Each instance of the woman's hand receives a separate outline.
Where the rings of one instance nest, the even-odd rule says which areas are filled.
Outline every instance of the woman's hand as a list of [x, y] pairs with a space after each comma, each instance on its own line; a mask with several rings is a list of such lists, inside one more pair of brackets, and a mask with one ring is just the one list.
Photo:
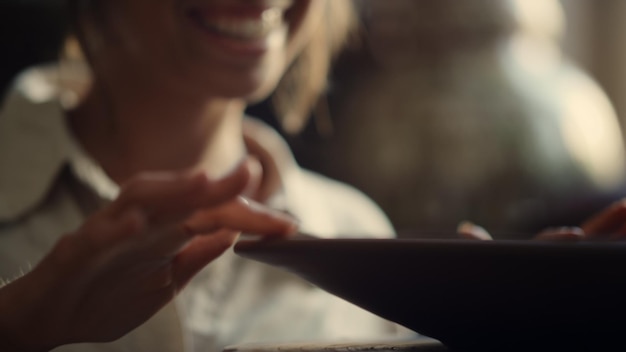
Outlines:
[[115, 340], [146, 321], [173, 298], [197, 272], [230, 247], [240, 231], [272, 236], [285, 236], [295, 231], [296, 225], [291, 218], [238, 196], [249, 180], [248, 168], [244, 164], [222, 180], [212, 181], [203, 173], [180, 174], [166, 173], [139, 176], [123, 186], [120, 195], [112, 204], [93, 215], [76, 231], [62, 237], [48, 255], [29, 273], [0, 289], [0, 350], [46, 351], [59, 345], [78, 342], [98, 342]]
[[[582, 240], [618, 240], [626, 238], [626, 200], [621, 200], [611, 205], [589, 219], [579, 227], [569, 227], [553, 228], [545, 230], [538, 234], [534, 239], [541, 240], [571, 240], [575, 241]], [[457, 229], [458, 234], [462, 237], [470, 239], [485, 240], [491, 240], [492, 236], [483, 228], [469, 222], [462, 222]]]
[[[578, 227], [563, 227], [559, 228], [553, 228], [547, 229], [538, 234], [533, 238], [536, 240], [551, 240], [568, 241], [584, 239], [584, 233], [582, 229]], [[460, 237], [473, 240], [493, 240], [493, 238], [489, 232], [482, 227], [467, 221], [463, 221], [457, 228], [457, 232]]]

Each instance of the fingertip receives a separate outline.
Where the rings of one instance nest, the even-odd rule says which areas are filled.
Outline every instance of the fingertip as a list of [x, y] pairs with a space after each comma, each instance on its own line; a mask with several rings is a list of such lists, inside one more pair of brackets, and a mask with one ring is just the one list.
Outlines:
[[212, 188], [213, 179], [207, 170], [202, 169], [198, 169], [187, 172], [179, 173], [177, 178], [173, 179], [180, 188], [182, 182], [182, 187], [181, 191], [186, 192], [193, 194], [200, 194]]
[[212, 181], [207, 171], [203, 170], [200, 170], [193, 173], [190, 179], [191, 187], [191, 191], [194, 194], [199, 194], [208, 192], [210, 190]]
[[255, 171], [256, 172], [260, 167], [260, 163], [254, 157], [247, 156], [238, 164], [234, 167], [232, 171], [227, 174], [224, 178], [231, 178], [237, 181], [237, 183], [242, 185], [242, 190], [247, 184], [249, 179]]
[[597, 214], [599, 215], [606, 214], [617, 214], [622, 212], [626, 210], [626, 198], [622, 198], [622, 199], [616, 201], [611, 204], [606, 208], [605, 208]]
[[280, 216], [284, 222], [284, 224], [281, 230], [278, 234], [279, 237], [289, 237], [295, 235], [300, 231], [301, 223], [298, 219], [289, 214], [281, 213]]
[[456, 229], [458, 233], [467, 233], [471, 231], [475, 226], [474, 224], [468, 221], [462, 221], [457, 225], [457, 229]]
[[562, 227], [558, 228], [554, 228], [545, 230], [538, 234], [534, 239], [541, 240], [545, 240], [549, 241], [551, 240], [566, 241], [575, 241], [580, 240], [585, 238], [585, 234], [584, 230], [578, 227]]
[[221, 236], [223, 237], [223, 241], [221, 242], [224, 249], [225, 250], [226, 250], [235, 244], [241, 233], [237, 231], [227, 231]]
[[563, 228], [559, 228], [559, 232], [569, 233], [576, 236], [581, 236], [581, 237], [585, 235], [585, 233], [583, 229], [579, 227], [561, 227]]
[[245, 162], [240, 163], [231, 171], [218, 179], [212, 178], [206, 171], [199, 180], [200, 186], [202, 187], [199, 193], [205, 201], [206, 205], [216, 205], [228, 201], [242, 193], [246, 187], [251, 176], [249, 170]]
[[492, 236], [483, 228], [468, 221], [462, 221], [457, 227], [457, 233], [462, 237], [467, 239], [480, 240], [493, 240]]
[[285, 235], [287, 236], [291, 236], [295, 235], [299, 232], [300, 228], [300, 222], [296, 220], [295, 220], [286, 228]]
[[268, 234], [268, 236], [279, 237], [283, 238], [291, 236], [296, 234], [299, 232], [301, 225], [301, 221], [290, 213], [288, 212], [272, 209], [270, 215], [274, 217], [276, 226], [275, 230]]
[[291, 223], [287, 224], [280, 224], [273, 229], [267, 231], [260, 235], [265, 238], [282, 239], [291, 237], [297, 235], [299, 228], [299, 224], [295, 223]]

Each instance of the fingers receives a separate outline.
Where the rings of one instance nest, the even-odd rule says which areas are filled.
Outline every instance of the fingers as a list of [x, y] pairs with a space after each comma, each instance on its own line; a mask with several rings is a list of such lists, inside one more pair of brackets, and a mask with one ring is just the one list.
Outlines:
[[536, 240], [551, 241], [577, 241], [585, 239], [585, 232], [581, 228], [575, 227], [563, 227], [561, 228], [547, 229], [538, 234], [534, 239]]
[[[567, 227], [548, 229], [538, 234], [534, 239], [539, 240], [547, 240], [570, 241], [603, 239], [608, 240], [620, 240], [626, 238], [626, 199], [613, 204], [609, 207], [594, 216], [580, 227]], [[460, 236], [470, 239], [491, 239], [491, 236], [482, 228], [467, 222], [463, 222], [458, 227], [457, 231]]]
[[[204, 172], [172, 173], [157, 173], [145, 174], [132, 180], [123, 187], [120, 196], [108, 207], [91, 217], [83, 227], [80, 232], [85, 234], [84, 243], [96, 248], [103, 248], [124, 239], [136, 237], [129, 245], [133, 248], [142, 250], [147, 254], [151, 251], [153, 256], [167, 256], [176, 252], [195, 234], [180, 224], [185, 219], [199, 209], [218, 206], [234, 199], [247, 186], [249, 175], [249, 163], [242, 163], [230, 174], [218, 180], [210, 180]], [[117, 251], [124, 250], [118, 246]], [[143, 233], [146, 236], [135, 236]]]
[[216, 206], [228, 201], [243, 191], [247, 184], [250, 176], [247, 163], [241, 163], [233, 172], [219, 180], [211, 180], [205, 172], [175, 173], [156, 173], [144, 174], [135, 178], [123, 186], [120, 195], [111, 206], [109, 211], [112, 216], [118, 216], [131, 207], [138, 207], [144, 210], [152, 223], [163, 223], [181, 220], [198, 208]]
[[[235, 234], [241, 231], [268, 236], [285, 236], [296, 232], [297, 222], [289, 216], [238, 196], [250, 182], [250, 165], [243, 163], [230, 174], [220, 180], [210, 180], [204, 172], [186, 173], [162, 173], [146, 174], [131, 181], [123, 187], [119, 197], [110, 206], [95, 214], [72, 236], [71, 245], [63, 246], [68, 258], [80, 256], [80, 261], [97, 263], [119, 263], [123, 266], [139, 261], [170, 260], [180, 256], [184, 275], [190, 275], [220, 254], [231, 245]], [[228, 229], [229, 236], [221, 235], [220, 229]], [[194, 237], [207, 234], [201, 240]]]
[[205, 233], [209, 233], [221, 228], [226, 228], [240, 232], [270, 236], [282, 237], [293, 234], [297, 231], [298, 223], [294, 218], [282, 212], [274, 210], [253, 201], [239, 196], [237, 199], [226, 204], [218, 208], [199, 212], [186, 221], [187, 228], [197, 234]]
[[239, 233], [231, 230], [221, 230], [209, 236], [196, 237], [184, 248], [178, 253], [173, 262], [173, 274], [177, 290], [182, 289], [196, 273], [212, 261], [218, 257], [234, 244]]
[[492, 236], [483, 228], [472, 223], [467, 221], [464, 221], [459, 224], [457, 228], [457, 232], [459, 236], [466, 239], [475, 240], [493, 240]]
[[618, 232], [622, 235], [626, 234], [626, 200], [617, 202], [593, 217], [582, 225], [582, 228], [585, 234], [590, 238], [594, 238], [606, 236]]
[[244, 232], [271, 237], [284, 237], [296, 233], [299, 224], [291, 217], [281, 212], [272, 209], [253, 201], [239, 197], [234, 200], [220, 207], [197, 211], [194, 215], [183, 222], [162, 227], [145, 238], [141, 238], [137, 245], [138, 249], [150, 256], [163, 256], [168, 257], [174, 255], [195, 236], [202, 235], [214, 235], [213, 233], [222, 229], [229, 229], [236, 232]]

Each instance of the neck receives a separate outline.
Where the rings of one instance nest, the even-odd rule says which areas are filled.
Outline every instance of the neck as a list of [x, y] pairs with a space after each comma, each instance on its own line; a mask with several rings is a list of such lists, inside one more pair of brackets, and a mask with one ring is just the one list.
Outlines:
[[154, 90], [106, 90], [98, 89], [99, 85], [94, 83], [93, 88], [80, 106], [70, 114], [72, 127], [78, 139], [86, 150], [104, 169], [115, 182], [121, 183], [140, 172], [203, 169], [216, 178], [227, 172], [244, 157], [245, 153], [241, 124], [245, 105], [242, 101], [221, 99], [195, 99], [191, 97], [177, 96], [175, 92], [158, 92]]

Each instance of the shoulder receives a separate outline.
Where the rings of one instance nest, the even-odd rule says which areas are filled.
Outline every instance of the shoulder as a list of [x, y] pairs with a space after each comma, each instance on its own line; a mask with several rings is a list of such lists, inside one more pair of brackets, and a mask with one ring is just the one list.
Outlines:
[[56, 178], [68, 159], [70, 148], [64, 110], [55, 90], [46, 79], [50, 73], [43, 68], [34, 68], [24, 72], [17, 78], [0, 107], [0, 222], [6, 222], [19, 217], [36, 207], [48, 193]]
[[395, 232], [389, 220], [379, 206], [362, 192], [351, 186], [308, 170], [301, 170], [300, 177], [299, 203], [306, 202], [308, 212], [318, 223], [326, 221], [334, 231], [331, 235], [338, 235], [356, 237], [394, 237]]

